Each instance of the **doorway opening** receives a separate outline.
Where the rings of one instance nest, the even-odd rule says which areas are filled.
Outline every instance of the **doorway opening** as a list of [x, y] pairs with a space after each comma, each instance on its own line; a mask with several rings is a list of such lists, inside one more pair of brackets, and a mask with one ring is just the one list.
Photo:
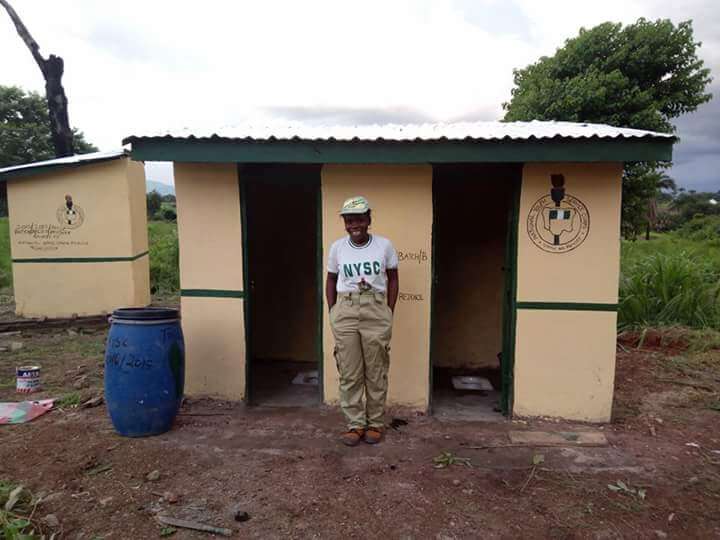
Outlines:
[[254, 405], [285, 407], [312, 406], [321, 403], [322, 379], [320, 351], [320, 307], [318, 263], [320, 241], [318, 236], [320, 167], [313, 165], [253, 165], [242, 165], [239, 172], [242, 189], [245, 234], [245, 257], [247, 362], [246, 389], [247, 402]]
[[508, 251], [508, 226], [515, 190], [521, 179], [521, 164], [452, 164], [434, 166], [433, 173], [434, 227], [433, 256], [434, 267], [431, 363], [431, 406], [433, 414], [440, 418], [491, 421], [501, 420], [503, 403], [509, 384], [503, 380], [503, 371], [511, 376], [507, 368], [503, 370], [502, 352], [506, 327], [504, 319], [508, 297], [506, 282], [510, 273]]

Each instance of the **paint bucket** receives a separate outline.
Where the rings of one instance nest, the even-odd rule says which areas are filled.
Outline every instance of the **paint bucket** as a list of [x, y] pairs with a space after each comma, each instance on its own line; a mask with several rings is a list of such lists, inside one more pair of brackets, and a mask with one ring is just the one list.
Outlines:
[[32, 393], [40, 390], [40, 374], [41, 366], [22, 366], [16, 368], [16, 393]]

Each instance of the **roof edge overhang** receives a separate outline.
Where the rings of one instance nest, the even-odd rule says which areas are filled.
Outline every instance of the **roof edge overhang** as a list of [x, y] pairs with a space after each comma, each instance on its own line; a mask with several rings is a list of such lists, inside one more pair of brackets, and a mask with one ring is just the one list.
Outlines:
[[97, 153], [99, 157], [88, 157], [90, 154], [80, 154], [80, 159], [73, 161], [68, 161], [64, 158], [10, 167], [0, 170], [0, 183], [10, 180], [39, 175], [59, 170], [76, 168], [99, 163], [128, 157], [128, 152], [101, 153]]
[[204, 162], [211, 163], [282, 163], [405, 164], [471, 162], [608, 162], [671, 161], [675, 137], [581, 138], [532, 138], [520, 140], [503, 139], [493, 140], [425, 140], [391, 141], [276, 139], [258, 140], [252, 139], [147, 137], [132, 136], [123, 140], [123, 144], [132, 144], [131, 159], [142, 161]]

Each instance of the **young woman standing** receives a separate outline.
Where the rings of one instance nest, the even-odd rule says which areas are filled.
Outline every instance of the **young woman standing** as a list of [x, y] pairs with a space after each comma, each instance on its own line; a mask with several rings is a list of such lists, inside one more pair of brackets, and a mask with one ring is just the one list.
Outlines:
[[392, 243], [386, 238], [368, 232], [371, 222], [371, 207], [364, 197], [359, 196], [347, 199], [340, 210], [348, 236], [335, 241], [331, 247], [328, 259], [326, 293], [330, 314], [330, 321], [335, 341], [335, 356], [340, 377], [340, 405], [348, 423], [348, 428], [341, 438], [345, 445], [354, 446], [362, 439], [371, 444], [378, 443], [382, 439], [384, 428], [384, 414], [388, 383], [389, 347], [392, 331], [393, 314], [399, 291], [398, 258]]

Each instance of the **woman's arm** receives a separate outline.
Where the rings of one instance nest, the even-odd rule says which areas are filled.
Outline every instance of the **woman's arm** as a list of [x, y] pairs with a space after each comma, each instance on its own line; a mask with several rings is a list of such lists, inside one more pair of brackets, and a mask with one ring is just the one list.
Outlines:
[[338, 274], [330, 272], [327, 273], [326, 288], [326, 297], [328, 305], [328, 309], [331, 309], [335, 304], [337, 300], [337, 286]]
[[399, 292], [399, 276], [398, 269], [396, 268], [394, 269], [387, 269], [387, 301], [389, 306], [394, 314], [394, 311]]

